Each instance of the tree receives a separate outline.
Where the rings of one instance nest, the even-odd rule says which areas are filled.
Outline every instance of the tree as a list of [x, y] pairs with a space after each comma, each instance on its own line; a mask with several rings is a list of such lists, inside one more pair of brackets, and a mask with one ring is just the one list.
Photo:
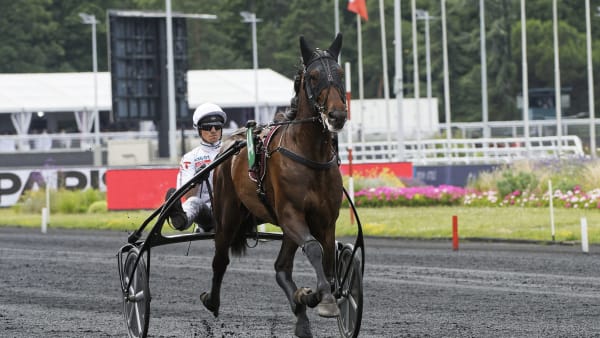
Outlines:
[[58, 23], [54, 21], [50, 9], [51, 0], [32, 0], [30, 1], [3, 1], [0, 6], [0, 12], [5, 13], [0, 23], [0, 66], [0, 72], [10, 73], [25, 72], [42, 72], [47, 70], [56, 56], [64, 55], [65, 51], [56, 38], [58, 27]]

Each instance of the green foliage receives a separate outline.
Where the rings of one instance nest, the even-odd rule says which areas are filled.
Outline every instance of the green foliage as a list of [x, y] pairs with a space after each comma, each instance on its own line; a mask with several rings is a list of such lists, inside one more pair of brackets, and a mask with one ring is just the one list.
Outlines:
[[88, 208], [87, 213], [107, 213], [108, 211], [107, 206], [107, 202], [103, 200], [101, 201], [96, 201], [91, 204]]
[[536, 188], [537, 184], [536, 176], [532, 173], [521, 172], [515, 173], [508, 171], [502, 172], [502, 178], [496, 183], [500, 196], [505, 196], [512, 193], [516, 191], [530, 191]]
[[[79, 190], [73, 190], [61, 189], [57, 191], [55, 190], [50, 190], [50, 209], [51, 213], [83, 213], [87, 212], [91, 205], [96, 202], [106, 200], [105, 193], [93, 189]], [[18, 203], [13, 206], [14, 211], [25, 213], [40, 213], [42, 209], [46, 206], [46, 193], [44, 189], [27, 191], [22, 195]], [[93, 210], [101, 210], [101, 206], [95, 206]]]

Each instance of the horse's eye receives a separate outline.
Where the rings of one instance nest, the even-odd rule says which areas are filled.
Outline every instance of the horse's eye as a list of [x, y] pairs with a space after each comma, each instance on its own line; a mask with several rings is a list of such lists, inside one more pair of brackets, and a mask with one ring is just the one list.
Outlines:
[[320, 74], [317, 70], [310, 72], [310, 81], [312, 86], [316, 86], [318, 84], [320, 76]]

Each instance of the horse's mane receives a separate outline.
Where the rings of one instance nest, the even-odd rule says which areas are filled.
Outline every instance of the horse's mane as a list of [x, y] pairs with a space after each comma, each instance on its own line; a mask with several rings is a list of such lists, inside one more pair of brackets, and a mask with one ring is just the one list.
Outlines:
[[281, 112], [277, 112], [274, 118], [274, 122], [290, 121], [295, 119], [298, 111], [298, 102], [299, 98], [298, 96], [300, 89], [301, 78], [304, 71], [304, 67], [301, 63], [297, 68], [296, 76], [295, 74], [294, 79], [294, 91], [295, 93], [291, 100], [290, 104], [290, 108], [285, 110]]

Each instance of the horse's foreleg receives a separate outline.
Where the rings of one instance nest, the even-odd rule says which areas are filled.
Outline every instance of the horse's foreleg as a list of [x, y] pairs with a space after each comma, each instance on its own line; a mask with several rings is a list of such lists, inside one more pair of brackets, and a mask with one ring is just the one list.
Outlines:
[[212, 284], [210, 293], [204, 292], [200, 296], [200, 298], [205, 307], [212, 312], [215, 317], [218, 317], [218, 315], [220, 304], [220, 290], [224, 274], [230, 261], [229, 256], [229, 242], [223, 238], [217, 238], [215, 241], [215, 253], [212, 264], [213, 273]]
[[304, 304], [310, 307], [315, 307], [318, 303], [318, 315], [325, 317], [334, 317], [339, 315], [339, 310], [335, 298], [331, 292], [331, 286], [324, 271], [323, 264], [323, 249], [320, 243], [316, 239], [312, 238], [305, 242], [302, 248], [309, 261], [315, 270], [317, 277], [317, 292], [307, 292], [306, 289], [298, 289], [294, 295], [294, 300], [299, 303]]
[[293, 298], [294, 292], [298, 289], [292, 278], [293, 264], [295, 253], [298, 247], [295, 243], [285, 236], [283, 237], [281, 248], [275, 263], [276, 279], [278, 285], [282, 288], [290, 303], [291, 308], [297, 319], [295, 330], [295, 335], [299, 337], [312, 337], [310, 323], [306, 314], [306, 305], [296, 303]]

